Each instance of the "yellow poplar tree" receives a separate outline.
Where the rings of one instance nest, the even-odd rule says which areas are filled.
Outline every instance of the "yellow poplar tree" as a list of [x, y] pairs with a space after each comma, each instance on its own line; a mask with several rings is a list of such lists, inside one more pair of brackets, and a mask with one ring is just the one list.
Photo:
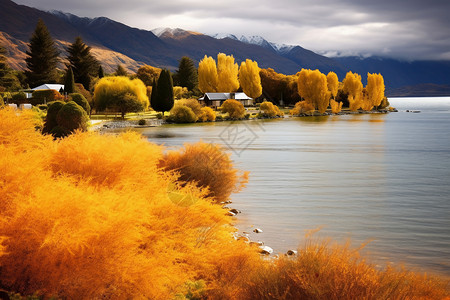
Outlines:
[[380, 74], [372, 74], [368, 73], [366, 90], [368, 98], [371, 104], [376, 107], [380, 105], [384, 97], [385, 87], [383, 76]]
[[198, 75], [199, 87], [200, 91], [204, 93], [213, 92], [217, 92], [218, 82], [218, 76], [216, 64], [215, 60], [211, 57], [206, 56], [200, 61], [198, 69]]
[[234, 92], [238, 90], [239, 86], [238, 74], [239, 70], [238, 64], [234, 62], [236, 61], [232, 55], [229, 56], [223, 53], [219, 53], [217, 57], [217, 63], [218, 81], [217, 92]]
[[327, 85], [328, 89], [330, 92], [333, 99], [336, 97], [338, 89], [339, 83], [337, 74], [331, 71], [327, 75]]
[[247, 58], [246, 61], [241, 63], [239, 70], [239, 81], [241, 86], [244, 93], [250, 97], [255, 99], [262, 94], [262, 88], [260, 74], [259, 75], [260, 69], [256, 61], [253, 61]]
[[324, 113], [327, 109], [329, 105], [330, 92], [328, 90], [327, 83], [327, 79], [326, 75], [317, 70], [302, 69], [299, 73], [298, 82], [298, 91], [301, 97], [303, 97], [307, 102], [315, 107], [320, 113]]
[[359, 109], [361, 107], [362, 103], [362, 92], [363, 86], [361, 81], [361, 77], [359, 74], [349, 71], [343, 81], [343, 91], [348, 94], [349, 107], [351, 111], [355, 111]]

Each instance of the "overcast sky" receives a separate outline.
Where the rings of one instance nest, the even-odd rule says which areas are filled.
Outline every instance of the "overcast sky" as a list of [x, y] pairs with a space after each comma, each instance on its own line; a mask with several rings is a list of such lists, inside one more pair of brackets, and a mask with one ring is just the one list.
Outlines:
[[225, 1], [175, 0], [80, 0], [73, 1], [58, 0], [12, 0], [19, 3], [45, 10], [60, 10], [84, 17], [93, 17], [104, 16], [131, 26], [149, 30], [159, 27], [179, 28], [196, 31], [207, 34], [222, 33], [231, 33], [237, 35], [259, 35], [271, 42], [298, 45], [322, 54], [335, 55], [357, 54], [362, 55], [377, 55], [407, 59], [443, 59], [450, 60], [450, 0], [286, 0], [229, 0]]

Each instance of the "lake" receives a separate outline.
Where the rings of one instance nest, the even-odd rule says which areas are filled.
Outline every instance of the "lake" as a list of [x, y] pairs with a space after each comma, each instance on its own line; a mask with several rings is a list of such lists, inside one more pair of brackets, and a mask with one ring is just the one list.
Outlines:
[[[152, 142], [165, 145], [170, 148], [179, 146], [187, 142], [196, 142], [200, 140], [222, 144], [231, 151], [237, 168], [250, 171], [250, 180], [247, 186], [241, 193], [233, 195], [231, 207], [242, 210], [237, 219], [238, 230], [251, 232], [254, 227], [262, 228], [263, 233], [251, 233], [251, 239], [263, 241], [280, 254], [305, 243], [305, 234], [309, 229], [321, 228], [316, 237], [329, 237], [340, 242], [349, 238], [354, 246], [370, 241], [364, 250], [375, 263], [403, 262], [409, 269], [436, 272], [450, 277], [450, 98], [393, 98], [389, 101], [400, 112], [385, 114], [366, 114], [319, 117], [289, 118], [259, 121], [225, 122], [184, 125], [170, 125], [154, 128], [136, 129]], [[419, 112], [405, 112], [410, 109]]]

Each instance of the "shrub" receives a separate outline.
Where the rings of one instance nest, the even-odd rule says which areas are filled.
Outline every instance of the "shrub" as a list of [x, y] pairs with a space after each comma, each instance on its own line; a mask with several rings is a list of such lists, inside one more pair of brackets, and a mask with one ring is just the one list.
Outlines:
[[306, 101], [300, 101], [296, 103], [295, 106], [290, 112], [291, 115], [299, 115], [312, 114], [314, 111], [314, 105]]
[[236, 100], [232, 99], [229, 99], [224, 102], [220, 108], [220, 110], [224, 113], [228, 113], [228, 114], [231, 119], [240, 119], [244, 118], [245, 114], [245, 109], [242, 103]]
[[145, 125], [146, 125], [146, 120], [145, 119], [141, 119], [138, 121], [138, 125], [142, 126]]
[[0, 107], [4, 106], [4, 104], [5, 104], [3, 99], [1, 95], [0, 96]]
[[201, 110], [202, 112], [199, 118], [202, 122], [209, 121], [215, 121], [216, 117], [216, 114], [212, 108], [208, 107], [202, 107]]
[[261, 102], [260, 109], [262, 112], [262, 116], [267, 117], [283, 116], [283, 114], [276, 105], [275, 106], [272, 102], [268, 102], [266, 101], [262, 103]]
[[89, 118], [86, 112], [83, 108], [73, 101], [71, 101], [63, 105], [59, 111], [56, 118], [57, 122], [59, 126], [65, 129], [69, 132], [73, 132], [78, 129], [86, 132]]
[[186, 106], [178, 104], [174, 106], [170, 112], [170, 115], [167, 120], [170, 122], [181, 123], [193, 123], [197, 121], [198, 119], [197, 115], [193, 112], [191, 108]]
[[89, 114], [91, 109], [89, 104], [86, 98], [80, 93], [73, 93], [69, 95], [69, 99], [72, 101], [73, 101], [83, 108], [86, 112], [87, 113]]
[[25, 93], [23, 92], [18, 92], [13, 94], [12, 95], [12, 100], [15, 101], [19, 100], [19, 101], [21, 100], [25, 100], [27, 98]]
[[336, 101], [332, 99], [331, 101], [330, 99], [330, 104], [332, 113], [338, 114], [337, 113], [341, 112], [343, 104], [343, 102], [336, 102]]
[[198, 101], [197, 99], [181, 99], [176, 102], [177, 105], [181, 105], [189, 107], [194, 113], [197, 117], [200, 117], [202, 114], [202, 107]]
[[190, 181], [194, 182], [199, 186], [203, 188], [208, 188], [209, 192], [208, 196], [213, 197], [216, 202], [226, 201], [233, 192], [238, 192], [244, 186], [248, 179], [248, 173], [239, 174], [238, 170], [234, 169], [229, 154], [225, 154], [220, 146], [201, 142], [194, 144], [185, 144], [183, 151], [170, 151], [160, 162], [160, 166], [167, 170], [179, 172], [181, 181]]
[[32, 92], [32, 96], [35, 100], [37, 104], [43, 104], [54, 101], [60, 100], [64, 100], [64, 98], [58, 91], [50, 89], [46, 89], [48, 90], [39, 90]]
[[64, 102], [60, 101], [56, 101], [48, 103], [47, 116], [46, 116], [44, 125], [42, 133], [46, 134], [51, 132], [51, 131], [54, 127], [58, 126], [57, 117], [58, 113], [63, 106], [64, 106]]

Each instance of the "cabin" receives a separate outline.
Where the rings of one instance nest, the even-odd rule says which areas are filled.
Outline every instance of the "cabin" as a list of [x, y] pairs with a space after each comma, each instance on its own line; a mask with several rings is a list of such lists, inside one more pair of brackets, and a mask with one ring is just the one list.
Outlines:
[[216, 107], [220, 107], [223, 103], [225, 101], [228, 99], [233, 99], [237, 100], [243, 104], [245, 106], [249, 106], [253, 105], [254, 101], [255, 100], [251, 98], [244, 93], [242, 92], [238, 92], [234, 93], [207, 93], [202, 97], [197, 100], [204, 106]]

